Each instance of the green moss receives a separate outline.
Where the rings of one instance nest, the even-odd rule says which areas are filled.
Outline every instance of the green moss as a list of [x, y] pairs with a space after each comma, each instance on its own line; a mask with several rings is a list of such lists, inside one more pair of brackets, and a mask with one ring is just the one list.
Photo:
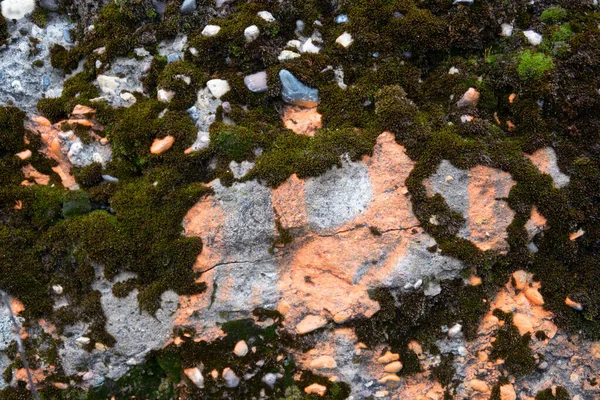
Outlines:
[[36, 7], [31, 16], [32, 20], [37, 26], [41, 28], [45, 28], [47, 24], [48, 11], [41, 7]]
[[25, 145], [24, 140], [25, 130], [23, 126], [23, 121], [25, 117], [25, 113], [17, 108], [10, 106], [8, 107], [0, 107], [0, 156], [1, 156], [7, 153], [16, 153], [25, 149]]
[[73, 70], [77, 68], [78, 64], [78, 58], [73, 56], [71, 52], [61, 45], [55, 43], [50, 49], [51, 63], [52, 67], [63, 70], [65, 74], [69, 74]]
[[567, 11], [563, 8], [559, 6], [553, 6], [544, 10], [540, 16], [540, 20], [545, 23], [554, 24], [558, 23], [564, 20], [567, 16]]
[[[186, 110], [192, 106], [197, 100], [197, 92], [199, 88], [204, 86], [207, 80], [207, 76], [192, 63], [184, 61], [178, 61], [166, 65], [158, 79], [157, 88], [175, 91], [176, 95], [173, 100], [169, 103], [169, 108], [177, 110]], [[185, 80], [189, 80], [189, 83]]]
[[0, 14], [0, 42], [4, 42], [5, 40], [9, 38], [8, 28], [6, 20], [4, 16]]
[[452, 353], [448, 354], [442, 355], [441, 359], [440, 364], [432, 369], [433, 376], [443, 387], [447, 387], [452, 381], [456, 372], [456, 370], [453, 365], [454, 359], [454, 355]]
[[570, 400], [571, 398], [567, 390], [561, 386], [557, 386], [555, 390], [555, 394], [553, 394], [553, 390], [549, 388], [541, 391], [536, 394], [535, 400]]
[[503, 365], [509, 373], [518, 378], [524, 376], [528, 375], [534, 371], [536, 362], [529, 345], [531, 338], [530, 332], [520, 336], [518, 328], [512, 324], [512, 314], [507, 314], [505, 320], [505, 324], [496, 332], [496, 339], [492, 344], [492, 350], [490, 354], [492, 360], [501, 359], [505, 360]]
[[520, 78], [526, 80], [532, 80], [541, 78], [547, 71], [551, 70], [554, 66], [552, 58], [541, 53], [533, 53], [530, 51], [525, 51], [520, 54], [520, 58], [518, 68], [518, 73]]
[[85, 167], [79, 168], [74, 170], [74, 175], [77, 182], [81, 187], [85, 188], [89, 188], [97, 185], [103, 182], [102, 171], [102, 165], [99, 163], [93, 163]]

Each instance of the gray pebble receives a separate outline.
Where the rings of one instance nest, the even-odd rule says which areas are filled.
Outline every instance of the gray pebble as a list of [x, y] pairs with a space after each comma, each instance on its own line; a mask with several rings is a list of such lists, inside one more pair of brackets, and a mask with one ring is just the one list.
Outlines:
[[181, 6], [180, 11], [183, 14], [190, 14], [194, 12], [196, 10], [197, 6], [196, 0], [185, 0]]
[[278, 73], [282, 84], [282, 91], [281, 95], [283, 100], [288, 103], [308, 107], [313, 107], [317, 106], [319, 102], [318, 89], [311, 88], [305, 85], [301, 82], [293, 75], [288, 71], [283, 69]]

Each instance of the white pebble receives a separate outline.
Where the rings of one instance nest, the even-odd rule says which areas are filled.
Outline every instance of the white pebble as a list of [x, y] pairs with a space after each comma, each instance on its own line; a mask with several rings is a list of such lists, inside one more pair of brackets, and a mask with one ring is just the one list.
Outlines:
[[171, 101], [175, 95], [175, 92], [170, 90], [159, 89], [157, 92], [157, 99], [161, 102], [166, 103]]
[[249, 43], [255, 40], [259, 37], [260, 33], [260, 32], [259, 28], [255, 25], [251, 25], [244, 30], [244, 35], [246, 39], [246, 42]]
[[287, 50], [283, 50], [278, 57], [278, 60], [281, 61], [285, 61], [300, 57], [301, 55], [297, 53]]
[[55, 293], [60, 295], [61, 294], [63, 293], [63, 287], [60, 285], [53, 285], [52, 288]]
[[353, 42], [354, 41], [350, 33], [346, 32], [343, 33], [343, 34], [339, 36], [336, 40], [336, 42], [345, 48], [348, 48]]
[[542, 35], [532, 30], [528, 30], [523, 32], [523, 33], [531, 44], [534, 45], [539, 45], [542, 41]]
[[453, 338], [457, 336], [462, 330], [462, 325], [457, 323], [448, 330], [448, 336], [451, 338]]
[[460, 72], [459, 69], [453, 66], [454, 67], [451, 67], [448, 73], [448, 74], [452, 75], [457, 74]]
[[257, 14], [258, 16], [267, 22], [274, 22], [275, 20], [274, 16], [269, 12], [267, 11], [259, 11]]
[[318, 53], [320, 50], [320, 48], [313, 43], [312, 40], [313, 39], [309, 39], [302, 45], [301, 52], [308, 53]]
[[248, 354], [248, 347], [245, 341], [241, 340], [242, 341], [237, 342], [234, 348], [234, 354], [239, 357], [242, 357]]
[[226, 80], [218, 79], [212, 79], [207, 82], [207, 86], [211, 93], [215, 98], [219, 99], [226, 93], [230, 90], [230, 86], [228, 82]]
[[218, 34], [221, 29], [221, 27], [220, 26], [212, 25], [207, 25], [203, 30], [201, 33], [203, 36], [208, 37], [212, 37]]
[[501, 23], [502, 35], [508, 37], [512, 35], [513, 31], [513, 26], [509, 24], [505, 23], [503, 23], [502, 25]]

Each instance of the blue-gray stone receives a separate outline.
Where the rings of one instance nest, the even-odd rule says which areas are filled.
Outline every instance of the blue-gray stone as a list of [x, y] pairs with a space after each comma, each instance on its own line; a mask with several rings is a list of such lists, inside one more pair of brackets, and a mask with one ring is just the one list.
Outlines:
[[42, 77], [42, 83], [45, 91], [50, 85], [51, 83], [50, 77], [46, 75]]
[[181, 6], [180, 11], [183, 14], [189, 14], [193, 13], [196, 9], [197, 7], [196, 0], [185, 0]]
[[167, 62], [170, 63], [176, 62], [182, 60], [182, 53], [178, 52], [174, 52], [167, 55]]
[[69, 29], [64, 29], [63, 32], [63, 37], [66, 42], [71, 44], [73, 43], [70, 31]]
[[339, 24], [347, 23], [349, 20], [348, 16], [344, 14], [341, 14], [335, 17], [335, 21], [338, 25]]
[[288, 71], [283, 69], [278, 73], [282, 84], [282, 89], [281, 96], [284, 101], [291, 104], [308, 107], [314, 107], [318, 105], [319, 101], [318, 89], [311, 88], [305, 85], [292, 74]]
[[165, 12], [166, 6], [165, 2], [164, 1], [156, 0], [152, 0], [152, 4], [157, 14], [162, 18], [163, 18]]
[[40, 6], [45, 9], [49, 11], [58, 11], [60, 7], [60, 6], [57, 0], [40, 0]]
[[373, 58], [378, 58], [379, 56], [379, 52], [374, 52], [372, 55]]

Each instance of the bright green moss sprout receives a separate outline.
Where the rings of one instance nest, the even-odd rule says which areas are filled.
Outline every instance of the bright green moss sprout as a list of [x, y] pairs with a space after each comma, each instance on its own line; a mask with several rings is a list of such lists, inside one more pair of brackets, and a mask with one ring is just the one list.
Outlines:
[[520, 54], [520, 59], [518, 67], [518, 73], [520, 78], [526, 80], [541, 78], [545, 72], [551, 70], [554, 66], [552, 58], [542, 53], [533, 53], [530, 51], [525, 51]]
[[548, 8], [549, 9], [544, 10], [539, 19], [543, 22], [552, 24], [560, 22], [564, 20], [567, 16], [567, 11], [561, 7], [557, 6], [553, 6]]

